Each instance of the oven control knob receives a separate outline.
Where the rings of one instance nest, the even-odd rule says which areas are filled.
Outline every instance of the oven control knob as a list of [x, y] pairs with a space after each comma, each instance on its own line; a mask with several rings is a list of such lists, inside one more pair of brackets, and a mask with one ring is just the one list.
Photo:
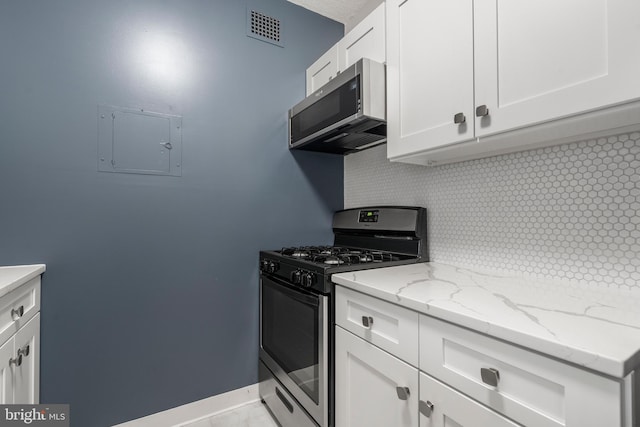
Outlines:
[[301, 282], [303, 287], [311, 287], [313, 284], [315, 276], [313, 273], [308, 272], [302, 275]]
[[266, 270], [267, 272], [272, 274], [276, 272], [279, 268], [279, 264], [275, 262], [272, 261], [268, 263]]
[[260, 263], [260, 270], [262, 271], [266, 271], [268, 269], [269, 261], [265, 260], [262, 260]]
[[300, 270], [296, 270], [290, 273], [290, 279], [293, 284], [300, 284], [302, 274]]

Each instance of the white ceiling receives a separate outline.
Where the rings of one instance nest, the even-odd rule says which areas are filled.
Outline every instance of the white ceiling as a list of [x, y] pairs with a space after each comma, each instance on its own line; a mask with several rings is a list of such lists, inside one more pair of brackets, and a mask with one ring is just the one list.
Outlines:
[[352, 27], [371, 10], [376, 5], [380, 4], [383, 0], [287, 0], [293, 3], [344, 24], [347, 32]]

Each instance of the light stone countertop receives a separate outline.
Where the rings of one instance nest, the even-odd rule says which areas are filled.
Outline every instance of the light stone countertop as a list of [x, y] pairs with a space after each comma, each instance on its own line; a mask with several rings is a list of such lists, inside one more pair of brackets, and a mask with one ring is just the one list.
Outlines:
[[35, 277], [42, 274], [46, 269], [46, 265], [42, 264], [36, 264], [32, 265], [10, 266], [0, 266], [0, 297], [4, 296]]
[[409, 265], [334, 274], [331, 280], [338, 284], [458, 325], [606, 374], [621, 378], [640, 366], [640, 293], [616, 289], [589, 289], [564, 283], [548, 282], [522, 277], [480, 272], [439, 263], [422, 263]]

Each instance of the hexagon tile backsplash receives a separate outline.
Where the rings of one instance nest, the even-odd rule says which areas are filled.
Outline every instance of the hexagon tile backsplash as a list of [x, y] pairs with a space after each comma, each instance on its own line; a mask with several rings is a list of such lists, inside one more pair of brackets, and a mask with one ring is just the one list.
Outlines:
[[640, 133], [632, 133], [429, 168], [420, 166], [388, 162], [385, 145], [345, 157], [345, 208], [372, 205], [417, 205], [427, 207], [429, 215], [430, 260], [472, 268], [519, 272], [545, 279], [558, 279], [590, 287], [612, 287], [640, 291]]

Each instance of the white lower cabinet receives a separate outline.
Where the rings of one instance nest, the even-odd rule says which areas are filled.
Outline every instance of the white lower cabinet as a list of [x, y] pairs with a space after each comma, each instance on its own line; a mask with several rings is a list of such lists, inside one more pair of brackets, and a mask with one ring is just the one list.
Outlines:
[[14, 386], [14, 403], [22, 403], [37, 404], [39, 401], [40, 339], [40, 314], [38, 313], [24, 326], [17, 332], [14, 339], [15, 353], [18, 358], [17, 365], [13, 366]]
[[420, 418], [420, 427], [516, 427], [520, 425], [501, 416], [490, 409], [458, 392], [432, 377], [420, 372], [420, 400], [419, 404]]
[[0, 298], [0, 404], [39, 404], [40, 348], [40, 275]]
[[[417, 334], [413, 326], [413, 316], [419, 313], [407, 308], [338, 286], [336, 292], [335, 399], [336, 427], [406, 427], [410, 426], [433, 427], [637, 427], [638, 383], [634, 372], [623, 379], [610, 378], [420, 313]], [[414, 362], [411, 339], [412, 335], [419, 343], [419, 362]]]
[[336, 326], [336, 371], [335, 375], [336, 403], [335, 427], [418, 427], [418, 370], [410, 365], [345, 330]]
[[547, 427], [590, 427], [630, 425], [622, 420], [622, 403], [624, 399], [622, 382], [599, 375], [454, 325], [423, 315], [420, 319], [420, 369], [430, 374], [474, 399], [526, 426]]
[[336, 427], [414, 427], [515, 427], [519, 425], [505, 418], [483, 405], [471, 399], [379, 348], [337, 326], [336, 334]]
[[419, 318], [418, 313], [376, 298], [342, 287], [336, 287], [336, 323], [346, 330], [397, 357], [413, 366], [418, 366], [418, 332]]
[[0, 347], [0, 404], [39, 404], [39, 371], [40, 317], [38, 312], [34, 317], [27, 322], [17, 333]]
[[0, 366], [0, 404], [13, 404], [13, 376], [11, 367], [8, 362], [14, 356], [14, 340], [11, 339], [0, 346], [0, 361], [4, 361]]

